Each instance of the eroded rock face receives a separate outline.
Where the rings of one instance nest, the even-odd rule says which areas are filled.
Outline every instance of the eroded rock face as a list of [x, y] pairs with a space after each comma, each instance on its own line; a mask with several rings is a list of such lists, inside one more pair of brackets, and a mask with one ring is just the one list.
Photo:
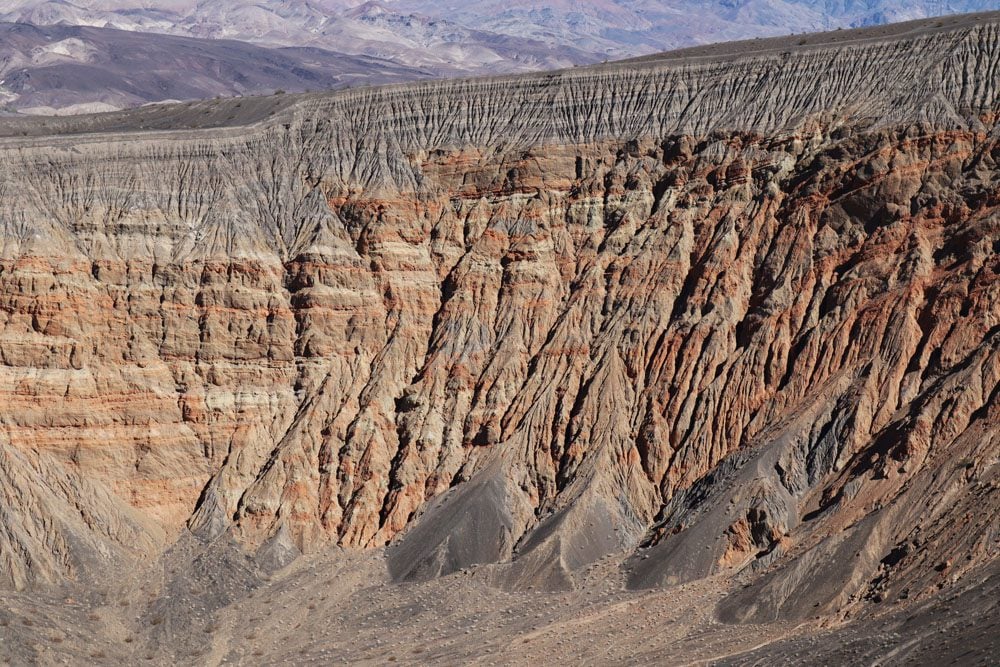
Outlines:
[[[721, 616], [738, 621], [802, 614], [904, 589], [916, 593], [997, 557], [998, 381], [1000, 377], [1000, 238], [996, 71], [1000, 64], [1000, 23], [982, 18], [960, 29], [924, 29], [887, 40], [696, 62], [665, 60], [517, 79], [452, 82], [344, 93], [294, 106], [279, 123], [251, 129], [5, 140], [0, 265], [0, 438], [19, 457], [46, 456], [103, 487], [173, 535], [186, 526], [205, 537], [230, 533], [246, 546], [288, 554], [329, 545], [390, 548], [391, 571], [400, 578], [435, 576], [486, 561], [502, 562], [497, 580], [572, 585], [572, 573], [605, 555], [643, 547], [629, 567], [632, 586], [656, 585], [751, 568], [759, 587], [726, 601]], [[925, 565], [953, 551], [963, 556], [946, 574]], [[834, 579], [813, 576], [818, 562], [844, 566]]]

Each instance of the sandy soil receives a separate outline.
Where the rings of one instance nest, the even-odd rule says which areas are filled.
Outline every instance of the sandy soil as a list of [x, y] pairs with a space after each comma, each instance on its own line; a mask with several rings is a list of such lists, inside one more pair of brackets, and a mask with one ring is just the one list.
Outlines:
[[865, 619], [819, 618], [798, 624], [726, 625], [715, 618], [715, 604], [742, 582], [717, 578], [651, 591], [629, 591], [624, 584], [626, 573], [618, 559], [610, 558], [591, 566], [575, 591], [505, 590], [491, 584], [492, 567], [485, 566], [422, 583], [391, 583], [382, 554], [332, 550], [297, 560], [290, 567], [270, 575], [223, 539], [211, 546], [184, 539], [153, 568], [126, 578], [110, 572], [106, 590], [87, 593], [66, 588], [39, 594], [0, 593], [0, 664], [367, 664], [557, 664], [756, 664], [798, 662], [821, 664], [879, 664], [930, 663], [990, 664], [1000, 646], [1000, 565], [966, 580], [924, 605], [889, 604]]

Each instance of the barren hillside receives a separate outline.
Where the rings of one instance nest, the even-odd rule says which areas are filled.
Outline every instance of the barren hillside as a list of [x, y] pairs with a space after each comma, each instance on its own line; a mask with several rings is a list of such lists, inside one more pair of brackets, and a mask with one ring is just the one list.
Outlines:
[[[873, 30], [748, 43], [539, 75], [434, 82], [306, 96], [265, 108], [236, 101], [9, 125], [0, 146], [0, 512], [0, 579], [8, 589], [0, 619], [0, 658], [40, 660], [279, 661], [516, 661], [561, 655], [594, 661], [753, 660], [823, 654], [838, 662], [968, 657], [985, 661], [996, 648], [996, 580], [1000, 532], [1000, 192], [1000, 17], [988, 13]], [[91, 614], [92, 639], [77, 628]]]

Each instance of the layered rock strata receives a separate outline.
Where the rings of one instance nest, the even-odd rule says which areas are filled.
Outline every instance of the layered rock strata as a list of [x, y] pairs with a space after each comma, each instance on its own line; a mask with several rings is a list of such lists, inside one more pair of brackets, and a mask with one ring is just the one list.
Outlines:
[[[628, 567], [632, 586], [662, 585], [737, 570], [755, 574], [752, 594], [735, 594], [719, 611], [736, 621], [802, 615], [904, 592], [916, 598], [997, 557], [1000, 345], [999, 19], [987, 15], [829, 44], [764, 43], [756, 52], [656, 60], [516, 78], [451, 81], [313, 96], [247, 129], [109, 132], [4, 139], [0, 145], [0, 430], [5, 492], [31, 466], [96, 486], [80, 498], [88, 537], [126, 552], [162, 546], [185, 527], [206, 539], [229, 533], [250, 549], [302, 552], [329, 545], [389, 549], [390, 570], [399, 579], [435, 576], [489, 561], [507, 585], [573, 586], [574, 573], [605, 555], [639, 549]], [[19, 586], [57, 575], [58, 565], [33, 569], [22, 554], [39, 547], [17, 536], [7, 578]], [[814, 576], [824, 562], [845, 569], [831, 577]]]

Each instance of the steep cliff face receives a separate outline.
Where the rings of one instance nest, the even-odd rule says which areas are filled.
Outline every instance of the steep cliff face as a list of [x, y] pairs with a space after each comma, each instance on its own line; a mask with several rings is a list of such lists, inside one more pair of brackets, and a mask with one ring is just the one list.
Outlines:
[[[131, 526], [157, 524], [167, 536], [137, 528], [150, 551], [188, 528], [204, 539], [233, 534], [246, 548], [293, 554], [326, 546], [389, 547], [389, 569], [397, 579], [422, 579], [489, 562], [502, 586], [571, 587], [583, 568], [609, 554], [637, 553], [625, 566], [632, 587], [674, 584], [720, 573], [749, 573], [753, 585], [721, 603], [719, 614], [730, 621], [796, 618], [890, 595], [918, 596], [997, 558], [1000, 346], [1000, 147], [997, 128], [1000, 21], [981, 15], [947, 25], [915, 24], [888, 35], [834, 35], [802, 46], [764, 42], [755, 53], [676, 57], [524, 78], [444, 82], [314, 96], [251, 128], [90, 134], [3, 140], [0, 225], [0, 435], [7, 461], [43, 461], [108, 493], [80, 511], [101, 513], [111, 530], [87, 522], [90, 537], [137, 549]], [[14, 551], [15, 585], [40, 580]]]

